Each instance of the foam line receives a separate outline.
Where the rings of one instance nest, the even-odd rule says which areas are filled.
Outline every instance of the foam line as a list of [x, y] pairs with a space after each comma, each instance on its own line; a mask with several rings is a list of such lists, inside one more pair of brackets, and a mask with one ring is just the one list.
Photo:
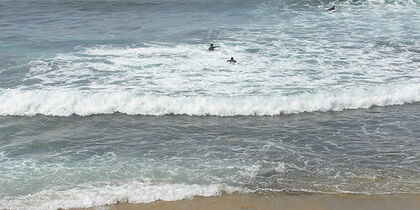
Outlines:
[[261, 116], [321, 111], [341, 111], [347, 109], [369, 108], [373, 106], [379, 106], [400, 105], [420, 101], [420, 84], [409, 84], [405, 85], [394, 85], [357, 88], [339, 90], [321, 91], [312, 93], [308, 92], [292, 95], [264, 96], [171, 96], [143, 95], [132, 92], [87, 92], [59, 90], [51, 91], [7, 90], [0, 91], [0, 115], [32, 116], [38, 114], [57, 116], [79, 115], [84, 116], [96, 114], [110, 114], [118, 112], [130, 115], [162, 115], [173, 114], [197, 116], [213, 115], [220, 116], [253, 115]]
[[119, 202], [142, 203], [148, 203], [159, 200], [170, 201], [185, 199], [191, 198], [195, 196], [215, 196], [219, 195], [224, 191], [230, 193], [241, 190], [236, 188], [220, 185], [211, 185], [165, 184], [153, 185], [145, 183], [135, 182], [131, 182], [127, 184], [113, 184], [109, 183], [89, 184], [68, 189], [56, 189], [44, 190], [35, 194], [0, 198], [0, 209], [41, 209], [45, 210], [62, 208], [66, 209], [71, 208], [82, 208], [95, 207], [113, 204]]

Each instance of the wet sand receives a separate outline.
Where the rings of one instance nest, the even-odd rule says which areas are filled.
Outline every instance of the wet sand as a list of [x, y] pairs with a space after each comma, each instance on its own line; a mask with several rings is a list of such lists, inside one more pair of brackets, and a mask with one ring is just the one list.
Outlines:
[[176, 201], [158, 201], [150, 203], [137, 204], [131, 203], [122, 203], [99, 208], [99, 209], [120, 210], [156, 210], [160, 209], [177, 210], [251, 210], [343, 210], [420, 210], [420, 194], [380, 195], [365, 195], [343, 194], [337, 195], [315, 194], [235, 194], [225, 195], [210, 197], [198, 197]]

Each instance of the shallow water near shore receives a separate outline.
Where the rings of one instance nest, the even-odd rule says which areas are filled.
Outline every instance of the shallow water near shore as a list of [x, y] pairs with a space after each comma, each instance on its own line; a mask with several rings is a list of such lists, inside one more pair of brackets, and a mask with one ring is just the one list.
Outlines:
[[123, 114], [60, 117], [42, 116], [26, 117], [6, 116], [0, 117], [1, 127], [2, 148], [5, 148], [0, 160], [1, 167], [2, 201], [4, 208], [21, 207], [51, 208], [60, 207], [85, 207], [123, 202], [146, 203], [158, 200], [176, 200], [199, 196], [214, 196], [223, 191], [228, 193], [289, 192], [314, 192], [332, 194], [348, 193], [373, 195], [378, 194], [418, 193], [420, 189], [418, 172], [420, 131], [418, 127], [420, 120], [419, 104], [407, 104], [402, 106], [380, 107], [339, 112], [319, 112], [268, 117], [249, 116], [221, 117], [214, 116], [196, 117], [182, 115], [154, 116], [131, 116]]

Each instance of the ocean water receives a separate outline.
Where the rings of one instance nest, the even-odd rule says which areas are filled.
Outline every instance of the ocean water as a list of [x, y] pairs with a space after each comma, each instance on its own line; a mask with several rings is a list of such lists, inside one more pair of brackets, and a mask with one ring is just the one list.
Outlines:
[[[45, 209], [93, 207], [122, 202], [144, 203], [159, 200], [176, 200], [200, 196], [212, 196], [227, 193], [296, 192], [372, 194], [420, 193], [420, 2], [416, 0], [234, 0], [230, 1], [206, 0], [0, 0], [0, 209]], [[214, 52], [207, 52], [208, 45], [213, 42], [217, 47]], [[225, 63], [231, 57], [235, 57], [236, 65]], [[337, 10], [326, 12], [334, 4]]]

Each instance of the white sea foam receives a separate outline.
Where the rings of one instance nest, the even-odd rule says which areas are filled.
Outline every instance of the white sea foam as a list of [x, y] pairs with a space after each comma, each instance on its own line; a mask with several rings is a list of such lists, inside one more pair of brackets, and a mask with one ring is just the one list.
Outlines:
[[313, 93], [307, 92], [292, 95], [266, 96], [183, 96], [167, 96], [141, 95], [131, 92], [100, 92], [86, 93], [78, 91], [67, 91], [63, 90], [55, 91], [4, 90], [0, 92], [0, 115], [7, 115], [30, 116], [38, 114], [57, 116], [79, 115], [84, 116], [95, 114], [109, 114], [118, 112], [133, 115], [160, 115], [173, 114], [201, 116], [206, 115], [226, 116], [247, 115], [255, 115], [259, 116], [321, 111], [341, 111], [347, 109], [369, 108], [373, 106], [381, 106], [398, 105], [420, 101], [420, 84], [406, 84], [408, 85], [366, 87], [340, 90], [321, 91]]
[[159, 200], [170, 201], [193, 198], [195, 196], [218, 196], [224, 191], [228, 193], [237, 192], [246, 192], [238, 188], [221, 185], [214, 185], [162, 184], [154, 185], [137, 182], [129, 182], [131, 183], [123, 184], [99, 183], [80, 186], [69, 189], [56, 189], [44, 190], [35, 194], [0, 198], [0, 209], [43, 209], [41, 210], [64, 208], [80, 208], [104, 206], [104, 205], [115, 204], [118, 202], [141, 203], [148, 203]]
[[4, 151], [0, 151], [0, 161], [4, 159], [5, 158], [6, 158], [5, 152]]
[[[363, 27], [372, 28], [368, 25], [359, 26], [362, 24], [356, 21], [348, 27], [354, 27], [355, 37], [350, 37], [343, 40], [336, 38], [341, 36], [330, 37], [328, 30], [319, 30], [319, 38], [294, 36], [283, 32], [290, 25], [259, 26], [251, 25], [241, 31], [229, 32], [225, 36], [232, 37], [234, 41], [216, 43], [219, 47], [214, 53], [207, 53], [205, 44], [187, 44], [151, 43], [140, 46], [115, 47], [110, 45], [77, 48], [76, 52], [60, 53], [53, 57], [34, 60], [29, 63], [29, 71], [26, 76], [28, 85], [24, 85], [19, 88], [48, 90], [63, 87], [73, 90], [133, 90], [140, 92], [170, 96], [179, 95], [231, 95], [269, 95], [292, 92], [298, 90], [310, 90], [328, 87], [336, 88], [354, 86], [365, 86], [371, 83], [385, 84], [390, 83], [402, 84], [418, 82], [419, 69], [417, 63], [413, 61], [416, 56], [409, 46], [400, 41], [401, 37], [395, 40], [383, 39], [377, 42], [376, 33], [382, 33], [382, 29], [371, 34], [365, 34]], [[320, 23], [327, 21], [334, 25], [344, 25], [342, 19], [321, 16]], [[225, 60], [233, 56], [238, 61], [238, 65], [227, 65]], [[338, 34], [347, 34], [347, 27], [333, 29]], [[388, 28], [397, 31], [399, 26], [384, 21]], [[318, 18], [316, 14], [308, 14], [308, 19]], [[353, 18], [354, 14], [349, 13], [348, 18]], [[379, 13], [375, 17], [367, 16], [362, 19], [375, 18]]]

